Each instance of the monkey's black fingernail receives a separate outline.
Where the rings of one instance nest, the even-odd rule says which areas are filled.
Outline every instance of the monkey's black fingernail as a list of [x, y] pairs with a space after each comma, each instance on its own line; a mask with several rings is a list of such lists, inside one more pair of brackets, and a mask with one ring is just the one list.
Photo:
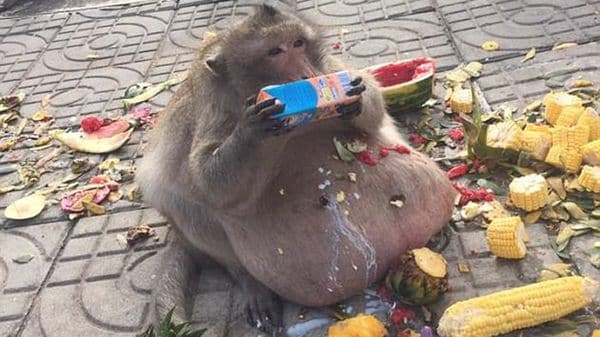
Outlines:
[[276, 114], [280, 113], [284, 110], [284, 106], [281, 104], [276, 104], [263, 109], [260, 113], [261, 117], [262, 115], [263, 120], [265, 120], [271, 117]]
[[362, 77], [359, 76], [355, 78], [349, 83], [353, 86], [357, 86], [360, 83], [362, 82]]
[[262, 101], [256, 104], [257, 109], [260, 110], [261, 110], [274, 104], [275, 104], [276, 98], [269, 98], [269, 99]]
[[346, 94], [348, 96], [355, 96], [360, 94], [366, 90], [366, 88], [364, 84], [361, 84], [361, 85], [353, 87], [353, 88], [349, 90]]

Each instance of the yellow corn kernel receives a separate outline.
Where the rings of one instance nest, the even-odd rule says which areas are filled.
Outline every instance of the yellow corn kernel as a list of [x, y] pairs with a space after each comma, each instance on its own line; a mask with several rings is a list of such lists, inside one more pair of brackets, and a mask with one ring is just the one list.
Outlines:
[[552, 138], [552, 146], [547, 155], [545, 161], [550, 164], [571, 173], [578, 172], [583, 158], [581, 147], [586, 144], [589, 137], [589, 127], [586, 125], [580, 124], [570, 127], [557, 126], [551, 130]]
[[548, 134], [550, 134], [551, 130], [551, 126], [547, 125], [542, 125], [531, 123], [527, 123], [525, 127], [525, 131], [540, 132]]
[[560, 318], [584, 307], [596, 300], [600, 289], [600, 283], [592, 279], [579, 276], [570, 276], [536, 283], [458, 302], [446, 309], [439, 322], [437, 332], [442, 337], [490, 337], [508, 333], [515, 330], [534, 326]]
[[580, 117], [584, 112], [584, 106], [565, 106], [562, 110], [556, 121], [555, 125], [560, 126], [571, 126], [576, 125]]
[[551, 137], [549, 131], [548, 133], [536, 131], [530, 131], [526, 129], [523, 133], [521, 149], [525, 151], [532, 154], [534, 158], [540, 160], [544, 160], [552, 143]]
[[582, 170], [577, 180], [578, 184], [583, 187], [588, 191], [596, 193], [600, 193], [600, 167], [596, 166], [589, 166], [585, 165]]
[[513, 216], [511, 217], [507, 217], [495, 218], [490, 224], [486, 232], [486, 237], [488, 245], [492, 254], [498, 257], [509, 259], [520, 259], [526, 256], [526, 247], [524, 242], [527, 235], [522, 220], [517, 216]]
[[356, 316], [336, 323], [329, 327], [327, 337], [383, 337], [389, 335], [385, 327], [375, 316], [360, 314]]
[[472, 93], [470, 89], [456, 89], [450, 98], [450, 102], [451, 110], [455, 113], [467, 113], [465, 114], [471, 113], [473, 108]]
[[600, 329], [595, 329], [597, 330], [594, 330], [591, 337], [600, 337]]
[[509, 184], [509, 196], [514, 206], [520, 208], [529, 212], [544, 207], [548, 201], [548, 186], [544, 177], [538, 174], [532, 174], [525, 176], [516, 178]]
[[556, 93], [550, 93], [546, 95], [543, 99], [543, 103], [545, 106], [545, 117], [548, 122], [554, 125], [557, 121], [561, 113], [565, 107], [574, 106], [582, 106], [582, 101], [579, 97], [562, 92]]
[[581, 151], [583, 156], [583, 162], [587, 164], [593, 165], [600, 166], [600, 139], [591, 142], [581, 147]]
[[582, 161], [583, 157], [581, 151], [573, 150], [569, 150], [563, 147], [556, 146], [552, 146], [548, 152], [545, 161], [546, 162], [569, 173], [576, 173], [581, 166]]
[[516, 150], [521, 150], [522, 144], [523, 130], [513, 121], [506, 121], [494, 124], [488, 126], [486, 138], [487, 145], [494, 148], [501, 148], [505, 149], [508, 148]]
[[592, 107], [587, 107], [577, 121], [577, 124], [588, 125], [590, 130], [589, 133], [589, 141], [593, 141], [599, 139], [600, 139], [600, 117], [596, 111]]

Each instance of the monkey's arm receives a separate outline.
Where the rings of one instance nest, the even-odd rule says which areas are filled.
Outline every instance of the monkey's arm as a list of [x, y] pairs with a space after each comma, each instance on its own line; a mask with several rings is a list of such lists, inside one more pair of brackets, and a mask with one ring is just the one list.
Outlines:
[[362, 95], [362, 112], [350, 121], [358, 128], [368, 132], [372, 132], [376, 131], [381, 127], [384, 117], [386, 109], [385, 102], [381, 93], [377, 82], [373, 76], [363, 71], [352, 69], [341, 62], [332, 56], [328, 56], [323, 61], [323, 65], [325, 73], [330, 73], [345, 70], [349, 70], [355, 79], [357, 77], [362, 77], [362, 83], [366, 88]]
[[250, 103], [241, 119], [231, 133], [221, 142], [206, 135], [197, 135], [190, 152], [189, 163], [192, 174], [193, 183], [208, 201], [215, 207], [226, 207], [230, 209], [240, 207], [255, 200], [254, 198], [260, 196], [273, 172], [272, 167], [275, 163], [278, 149], [283, 147], [285, 143], [267, 136], [273, 126], [273, 121], [269, 116], [282, 112], [284, 107], [272, 99], [255, 104]]

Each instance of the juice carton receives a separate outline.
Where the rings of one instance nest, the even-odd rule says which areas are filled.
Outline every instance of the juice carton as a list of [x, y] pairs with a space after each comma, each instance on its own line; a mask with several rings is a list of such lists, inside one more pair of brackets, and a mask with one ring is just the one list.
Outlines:
[[272, 85], [264, 88], [258, 93], [257, 101], [259, 102], [273, 97], [285, 105], [284, 111], [276, 115], [272, 116], [275, 120], [281, 121], [283, 127], [290, 127], [307, 124], [316, 121], [340, 116], [341, 114], [336, 107], [337, 104], [346, 105], [360, 101], [360, 96], [346, 96], [346, 92], [352, 88], [350, 83], [352, 79], [349, 71], [341, 71], [339, 72], [325, 75], [279, 85]]

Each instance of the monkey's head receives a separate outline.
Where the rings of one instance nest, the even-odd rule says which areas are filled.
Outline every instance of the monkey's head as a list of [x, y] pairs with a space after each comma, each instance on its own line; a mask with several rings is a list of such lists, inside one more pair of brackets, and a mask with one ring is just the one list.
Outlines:
[[240, 90], [239, 94], [246, 95], [253, 94], [265, 85], [284, 83], [314, 76], [320, 74], [322, 49], [320, 35], [316, 29], [306, 21], [292, 14], [280, 11], [270, 6], [263, 5], [257, 7], [256, 12], [222, 34], [222, 38], [212, 54], [206, 60], [206, 65], [213, 74], [229, 82], [235, 90]]

